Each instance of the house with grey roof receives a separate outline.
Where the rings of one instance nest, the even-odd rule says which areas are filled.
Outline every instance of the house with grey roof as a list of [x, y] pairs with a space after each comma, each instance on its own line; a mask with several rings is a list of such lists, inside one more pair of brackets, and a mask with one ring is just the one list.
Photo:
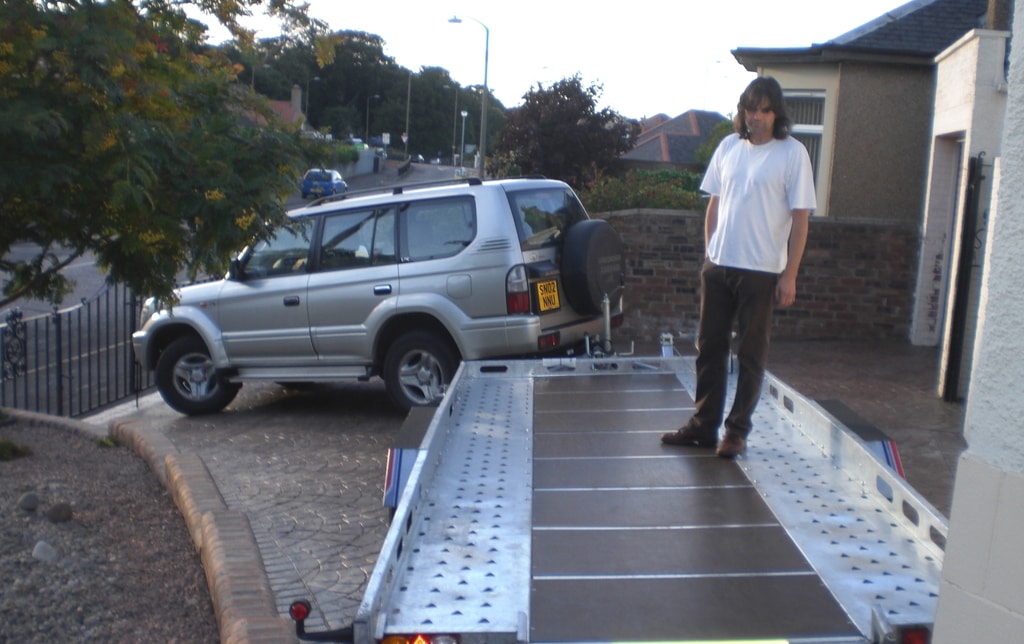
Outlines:
[[737, 48], [733, 56], [748, 70], [764, 76], [774, 76], [786, 91], [787, 104], [795, 123], [795, 134], [808, 148], [815, 166], [819, 208], [816, 215], [843, 218], [918, 220], [922, 209], [935, 90], [935, 57], [969, 31], [979, 26], [986, 13], [988, 0], [915, 0], [842, 36], [808, 47], [779, 49]]
[[680, 169], [700, 173], [704, 171], [704, 164], [697, 157], [696, 153], [699, 147], [707, 141], [712, 131], [718, 124], [729, 120], [719, 113], [699, 110], [691, 110], [673, 118], [661, 115], [642, 121], [642, 129], [633, 148], [621, 156], [620, 160], [625, 167], [640, 169]]
[[1011, 0], [913, 0], [839, 37], [809, 47], [778, 49], [738, 48], [732, 54], [748, 70], [780, 80], [797, 138], [806, 144], [814, 165], [819, 208], [814, 215], [839, 220], [889, 221], [916, 224], [921, 231], [910, 333], [912, 343], [940, 348], [939, 392], [949, 400], [962, 399], [967, 388], [980, 281], [984, 216], [988, 206], [992, 161], [998, 157], [1006, 103], [1006, 84]]

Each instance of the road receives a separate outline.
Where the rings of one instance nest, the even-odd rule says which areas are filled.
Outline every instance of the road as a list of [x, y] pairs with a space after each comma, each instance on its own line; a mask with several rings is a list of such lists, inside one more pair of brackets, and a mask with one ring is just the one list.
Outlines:
[[[96, 266], [95, 259], [91, 253], [75, 260], [63, 270], [64, 275], [76, 283], [73, 291], [64, 300], [60, 308], [73, 306], [83, 301], [94, 297], [105, 289], [105, 276]], [[0, 321], [6, 320], [9, 311], [16, 308], [21, 310], [24, 317], [29, 318], [52, 313], [53, 305], [47, 302], [38, 300], [20, 300], [0, 309]], [[35, 256], [38, 251], [38, 246], [30, 243], [20, 243], [13, 246], [7, 257], [16, 261], [26, 261]], [[62, 259], [69, 255], [68, 250], [61, 250], [56, 253]]]

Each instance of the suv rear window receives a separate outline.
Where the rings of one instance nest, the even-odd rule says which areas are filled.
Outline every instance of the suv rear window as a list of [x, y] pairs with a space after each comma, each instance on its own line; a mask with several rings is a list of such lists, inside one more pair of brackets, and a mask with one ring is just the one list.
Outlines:
[[565, 230], [578, 221], [588, 218], [581, 203], [571, 191], [554, 188], [547, 188], [509, 192], [508, 197], [512, 211], [515, 216], [523, 251], [557, 244]]
[[343, 212], [325, 217], [320, 248], [320, 269], [328, 270], [394, 263], [396, 259], [395, 252], [394, 227], [395, 214], [394, 208], [386, 208]]
[[473, 199], [466, 197], [452, 198], [412, 202], [403, 206], [401, 210], [401, 253], [403, 261], [418, 261], [442, 258], [452, 256], [462, 251], [476, 237], [476, 221]]

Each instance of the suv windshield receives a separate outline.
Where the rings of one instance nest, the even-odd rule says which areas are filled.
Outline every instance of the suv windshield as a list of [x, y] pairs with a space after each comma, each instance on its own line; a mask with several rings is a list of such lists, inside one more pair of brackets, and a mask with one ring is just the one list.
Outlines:
[[556, 244], [561, 236], [572, 224], [587, 218], [584, 207], [570, 190], [546, 188], [508, 192], [508, 197], [520, 236], [523, 250], [535, 249]]

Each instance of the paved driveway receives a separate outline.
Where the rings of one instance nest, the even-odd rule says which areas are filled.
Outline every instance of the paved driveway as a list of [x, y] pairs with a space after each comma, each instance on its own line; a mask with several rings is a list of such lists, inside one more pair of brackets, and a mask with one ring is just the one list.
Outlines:
[[[187, 418], [166, 407], [156, 393], [144, 398], [139, 409], [126, 407], [110, 412], [118, 433], [130, 436], [158, 472], [169, 454], [180, 467], [169, 466], [166, 478], [194, 534], [205, 523], [219, 524], [221, 517], [246, 519], [259, 554], [241, 576], [232, 571], [232, 562], [213, 563], [203, 554], [208, 577], [226, 577], [222, 589], [210, 584], [219, 618], [234, 619], [239, 607], [231, 592], [254, 593], [261, 583], [268, 583], [277, 615], [286, 616], [289, 603], [303, 597], [314, 603], [313, 617], [306, 623], [310, 631], [347, 626], [354, 617], [388, 526], [388, 510], [381, 504], [387, 451], [405, 416], [391, 405], [380, 380], [322, 385], [294, 391], [274, 384], [246, 384], [233, 404], [221, 414]], [[228, 558], [246, 550], [245, 534], [233, 538], [229, 522], [212, 528]], [[213, 484], [203, 487], [204, 468]], [[246, 636], [241, 641], [257, 641], [260, 637]], [[213, 549], [200, 538], [200, 548]], [[189, 490], [183, 503], [180, 489]], [[274, 641], [280, 631], [264, 640]], [[258, 580], [261, 568], [267, 578]]]

